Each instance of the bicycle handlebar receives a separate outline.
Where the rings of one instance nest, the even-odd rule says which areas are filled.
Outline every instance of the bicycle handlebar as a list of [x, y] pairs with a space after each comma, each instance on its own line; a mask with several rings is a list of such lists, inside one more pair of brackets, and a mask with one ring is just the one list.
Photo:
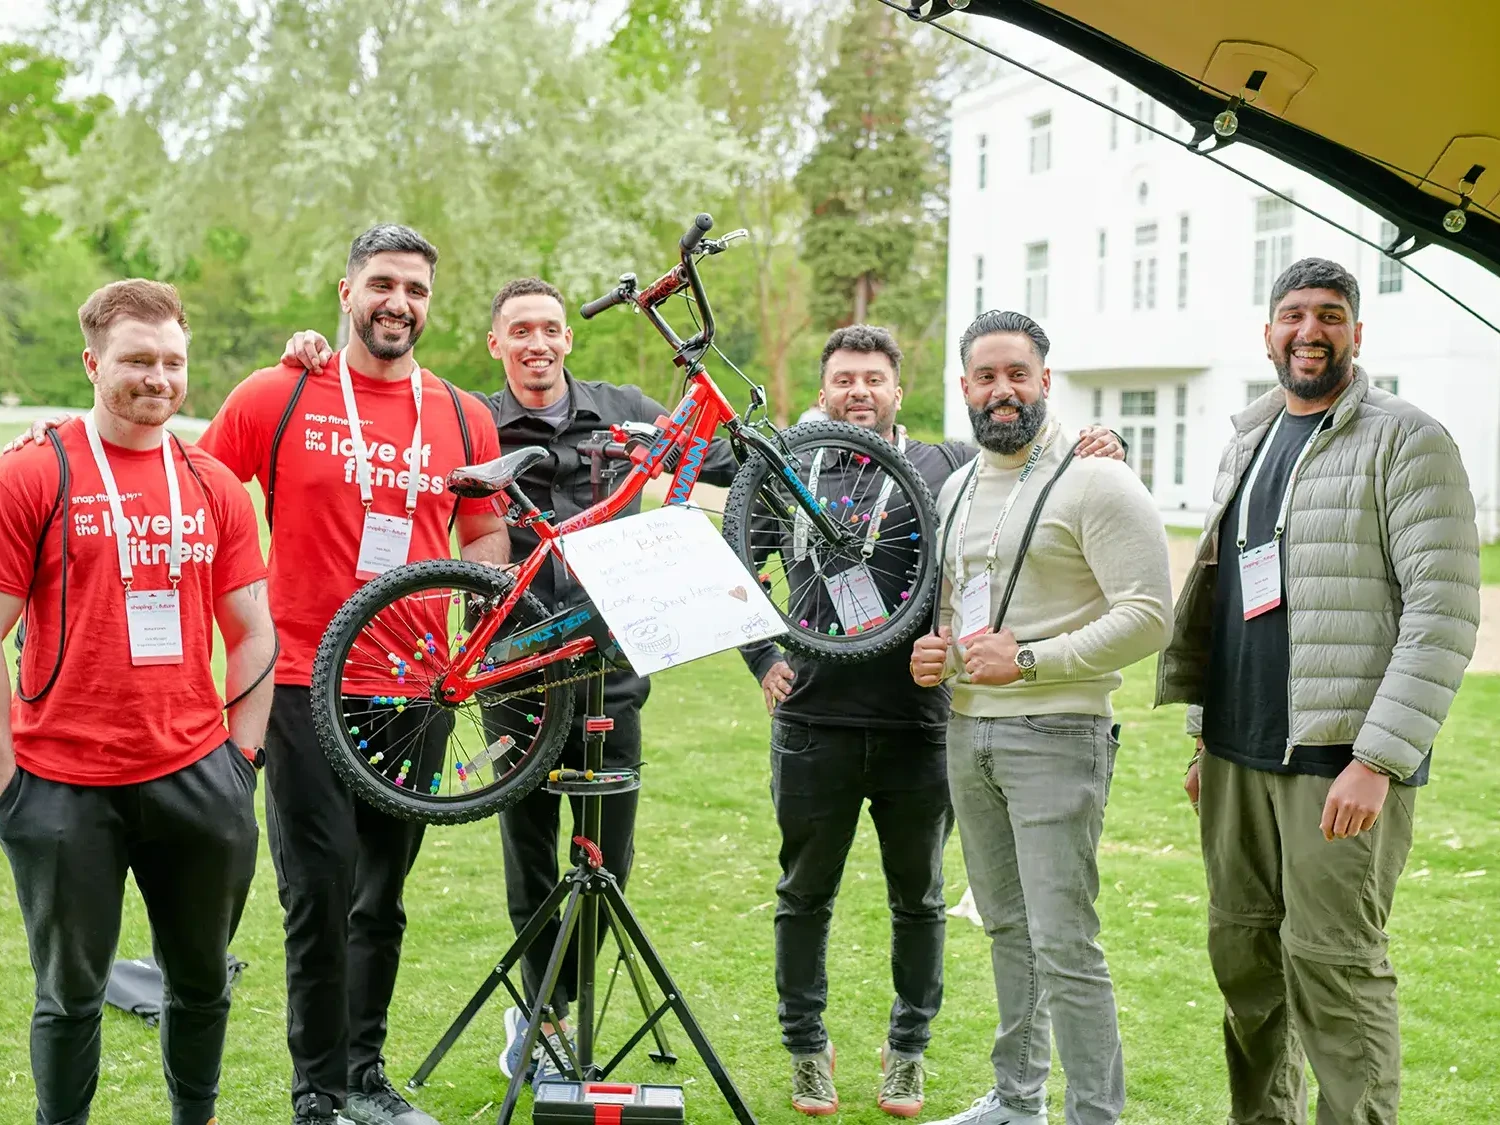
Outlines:
[[587, 321], [602, 312], [617, 305], [628, 302], [631, 298], [625, 291], [625, 286], [622, 284], [600, 297], [586, 303], [580, 307], [580, 316]]
[[686, 255], [694, 252], [702, 238], [713, 226], [713, 219], [707, 213], [700, 213], [684, 235], [680, 242], [681, 251]]

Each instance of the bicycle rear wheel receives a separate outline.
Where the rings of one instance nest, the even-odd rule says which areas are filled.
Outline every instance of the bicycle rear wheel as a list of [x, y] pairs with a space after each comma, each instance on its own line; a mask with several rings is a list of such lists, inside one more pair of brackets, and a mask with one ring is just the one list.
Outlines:
[[[434, 560], [397, 567], [364, 585], [346, 602], [329, 626], [314, 661], [310, 690], [318, 738], [335, 769], [358, 796], [380, 810], [407, 819], [436, 824], [454, 824], [479, 819], [514, 803], [540, 783], [560, 753], [572, 721], [575, 686], [561, 683], [579, 670], [568, 660], [479, 693], [456, 706], [444, 702], [437, 685], [466, 649], [465, 643], [480, 615], [499, 605], [512, 589], [514, 578], [496, 569], [458, 560]], [[528, 592], [521, 597], [496, 639], [529, 629], [548, 615], [540, 602]]]
[[[725, 504], [723, 533], [730, 546], [758, 579], [789, 630], [776, 640], [790, 650], [813, 659], [840, 662], [864, 661], [909, 645], [927, 624], [939, 574], [936, 507], [927, 485], [898, 450], [875, 433], [843, 422], [812, 422], [796, 425], [779, 435], [788, 463], [786, 472], [756, 453], [739, 469]], [[809, 492], [841, 532], [836, 540], [829, 540], [807, 516], [795, 497], [798, 492]]]

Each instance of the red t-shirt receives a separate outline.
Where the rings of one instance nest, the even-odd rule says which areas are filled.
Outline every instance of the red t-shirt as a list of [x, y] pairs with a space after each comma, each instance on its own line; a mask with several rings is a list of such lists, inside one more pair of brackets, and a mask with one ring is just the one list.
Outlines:
[[[183, 663], [135, 666], [131, 664], [125, 600], [108, 500], [80, 418], [58, 429], [70, 472], [67, 536], [66, 645], [58, 679], [41, 700], [27, 705], [14, 693], [10, 713], [17, 761], [29, 773], [60, 783], [94, 786], [132, 785], [164, 776], [196, 762], [228, 738], [212, 670], [214, 607], [217, 598], [265, 577], [253, 505], [243, 485], [204, 451], [185, 445], [187, 465], [173, 444], [183, 514], [185, 558], [179, 586]], [[43, 534], [43, 526], [57, 499], [60, 469], [53, 447], [31, 445], [0, 458], [0, 592], [30, 600], [26, 640], [21, 661], [21, 684], [30, 694], [45, 685], [57, 660], [62, 602], [62, 508]], [[161, 451], [125, 450], [105, 443], [105, 450], [121, 496], [123, 515], [134, 524], [133, 589], [169, 590], [170, 506]]]
[[[333, 616], [362, 583], [356, 572], [364, 515], [335, 355], [323, 371], [309, 376], [278, 446], [272, 536], [269, 557], [271, 611], [282, 646], [275, 679], [278, 684], [308, 686], [314, 655]], [[489, 500], [460, 500], [445, 488], [446, 474], [465, 463], [462, 436], [449, 391], [432, 373], [423, 370], [422, 463], [408, 562], [451, 557], [449, 523], [456, 501], [460, 514], [493, 512]], [[199, 442], [243, 481], [257, 478], [265, 491], [273, 438], [303, 369], [283, 365], [256, 371], [233, 390]], [[417, 416], [409, 379], [378, 380], [350, 371], [372, 469], [373, 512], [404, 516], [408, 481], [404, 461]], [[475, 463], [500, 457], [499, 438], [486, 406], [474, 396], [460, 392]], [[346, 685], [351, 693], [374, 694], [396, 690], [392, 679], [374, 679]], [[433, 631], [446, 627], [444, 617], [436, 617]]]

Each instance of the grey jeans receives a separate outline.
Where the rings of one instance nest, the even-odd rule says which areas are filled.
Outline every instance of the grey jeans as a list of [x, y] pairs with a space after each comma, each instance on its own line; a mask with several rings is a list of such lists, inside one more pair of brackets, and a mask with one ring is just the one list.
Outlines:
[[1125, 1104], [1123, 1064], [1111, 978], [1097, 936], [1100, 927], [1094, 904], [1099, 888], [1097, 854], [1117, 744], [1108, 718], [1078, 713], [979, 720], [954, 714], [947, 733], [949, 778], [971, 890], [989, 936], [1000, 1019], [992, 1054], [997, 1096], [1007, 1108], [1024, 1115], [1044, 1112], [1053, 1030], [1067, 1080], [1066, 1121], [1070, 1125], [1115, 1125]]

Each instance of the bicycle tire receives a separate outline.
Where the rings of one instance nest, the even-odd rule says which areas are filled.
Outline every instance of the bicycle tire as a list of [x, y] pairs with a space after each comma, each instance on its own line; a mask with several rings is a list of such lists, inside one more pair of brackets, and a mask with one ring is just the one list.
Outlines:
[[[495, 568], [461, 560], [441, 559], [402, 565], [364, 584], [340, 609], [328, 627], [314, 659], [311, 681], [312, 714], [319, 742], [337, 773], [357, 796], [375, 808], [400, 818], [436, 825], [464, 823], [492, 815], [518, 801], [540, 784], [560, 755], [572, 724], [574, 705], [573, 685], [543, 688], [543, 717], [523, 762], [506, 781], [472, 796], [438, 798], [395, 786], [351, 742], [344, 718], [343, 673], [346, 659], [363, 629], [384, 609], [423, 590], [457, 589], [489, 598], [507, 596], [515, 584], [512, 576]], [[540, 600], [527, 590], [519, 600], [507, 622], [524, 629], [548, 616]], [[544, 684], [567, 677], [577, 671], [570, 660], [546, 666], [541, 673]]]
[[[935, 502], [925, 482], [896, 447], [868, 430], [844, 422], [812, 421], [796, 425], [780, 433], [779, 439], [794, 461], [818, 448], [840, 448], [870, 458], [881, 471], [893, 477], [909, 502], [922, 549], [913, 551], [917, 578], [908, 596], [894, 608], [886, 622], [872, 631], [834, 636], [802, 627], [800, 617], [774, 606], [789, 630], [774, 640], [788, 650], [815, 660], [848, 663], [866, 661], [910, 645], [927, 624], [941, 573], [936, 551], [938, 517]], [[756, 453], [746, 460], [734, 479], [724, 505], [723, 536], [752, 575], [760, 572], [751, 541], [755, 506], [765, 487], [781, 480], [763, 455]]]

